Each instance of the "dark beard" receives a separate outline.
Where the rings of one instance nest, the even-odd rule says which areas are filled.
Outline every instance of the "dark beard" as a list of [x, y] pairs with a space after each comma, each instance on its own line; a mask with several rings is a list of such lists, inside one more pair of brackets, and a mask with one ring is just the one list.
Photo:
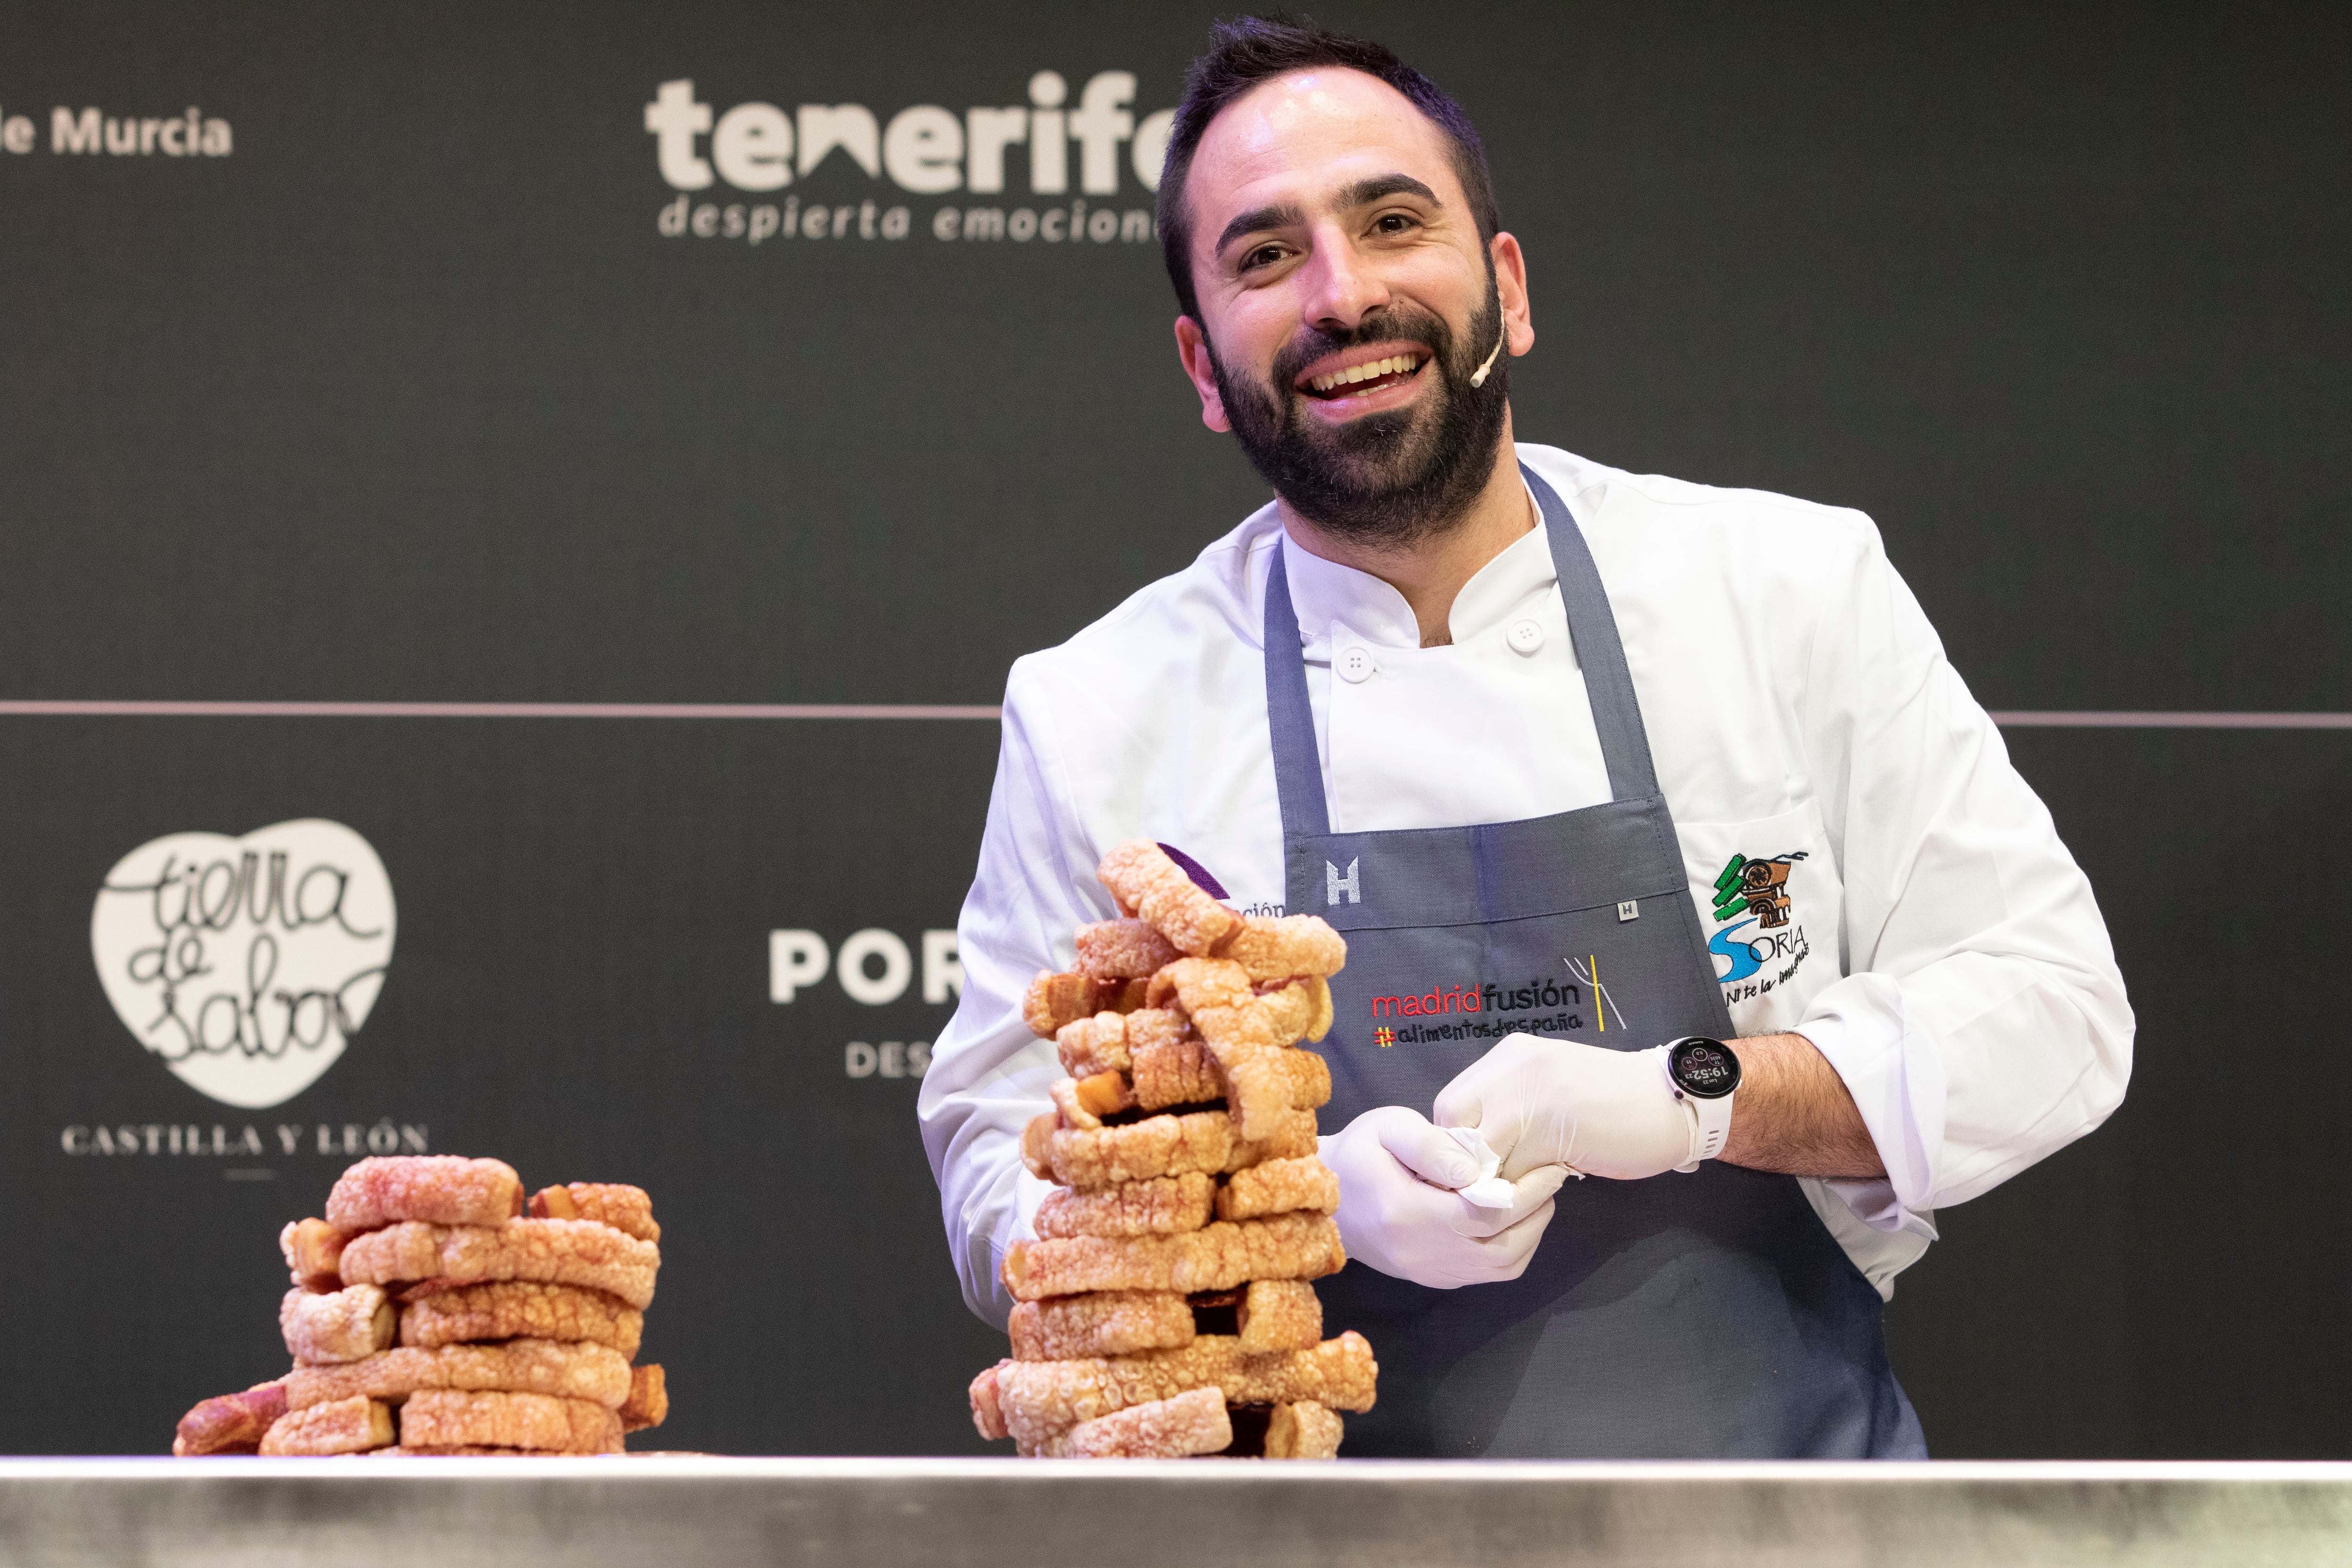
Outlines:
[[[1469, 382], [1501, 331], [1499, 297], [1491, 266], [1486, 302], [1459, 340], [1443, 319], [1417, 306], [1402, 304], [1370, 315], [1349, 332], [1309, 330], [1276, 355], [1269, 387], [1238, 382], [1212, 351], [1211, 361], [1232, 430], [1251, 463], [1283, 500], [1320, 530], [1361, 544], [1385, 549], [1405, 548], [1453, 527], [1490, 480], [1507, 408], [1507, 358], [1499, 357], [1482, 387]], [[1441, 376], [1434, 397], [1412, 407], [1359, 418], [1336, 428], [1310, 425], [1297, 405], [1307, 395], [1295, 389], [1296, 377], [1308, 363], [1334, 351], [1400, 338], [1425, 342], [1434, 357], [1423, 374]]]

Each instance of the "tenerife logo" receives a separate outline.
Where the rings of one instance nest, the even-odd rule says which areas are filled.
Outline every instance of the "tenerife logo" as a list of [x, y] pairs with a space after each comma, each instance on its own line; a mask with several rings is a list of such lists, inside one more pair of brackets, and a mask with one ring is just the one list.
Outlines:
[[125, 856], [104, 879], [92, 910], [91, 945], [101, 985], [125, 1027], [181, 1079], [217, 1101], [248, 1109], [277, 1106], [304, 1090], [338, 1060], [365, 1020], [383, 985], [394, 944], [394, 904], [387, 873], [370, 844], [346, 826], [304, 818], [258, 829], [239, 838], [196, 831], [159, 837]]
[[[1715, 881], [1713, 917], [1717, 922], [1733, 921], [1716, 931], [1707, 943], [1709, 952], [1728, 966], [1717, 979], [1728, 989], [1726, 1001], [1745, 1000], [1767, 992], [1791, 977], [1810, 952], [1802, 927], [1792, 923], [1791, 902], [1787, 888], [1793, 864], [1807, 858], [1807, 852], [1800, 850], [1755, 860], [1735, 852]], [[1784, 969], [1758, 984], [1747, 984], [1771, 964], [1786, 963]], [[1755, 926], [1756, 934], [1743, 939], [1741, 934]]]
[[[903, 240], [919, 234], [941, 242], [1144, 244], [1156, 237], [1150, 195], [1157, 185], [1174, 110], [1135, 114], [1136, 76], [1124, 70], [1097, 71], [1084, 83], [1071, 107], [1066, 79], [1048, 68], [1028, 79], [1025, 104], [971, 107], [960, 114], [938, 104], [917, 104], [883, 119], [859, 103], [800, 103], [793, 112], [765, 100], [737, 103], [721, 113], [697, 97], [692, 78], [663, 81], [643, 111], [661, 179], [675, 192], [699, 194], [719, 184], [756, 196], [816, 184], [763, 200], [701, 200], [682, 194], [660, 208], [656, 227], [665, 237], [732, 239], [751, 246], [789, 240]], [[919, 197], [968, 196], [916, 210], [870, 184], [885, 178], [896, 191]], [[1144, 195], [1131, 205], [1118, 205], [1124, 161]], [[1006, 197], [1017, 176], [1030, 200]]]

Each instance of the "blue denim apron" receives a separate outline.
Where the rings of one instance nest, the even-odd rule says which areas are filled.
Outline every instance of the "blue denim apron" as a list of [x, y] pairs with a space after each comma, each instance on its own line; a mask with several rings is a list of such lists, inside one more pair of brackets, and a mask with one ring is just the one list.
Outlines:
[[[1348, 1420], [1350, 1457], [1925, 1458], [1924, 1436], [1884, 1353], [1881, 1300], [1824, 1227], [1794, 1178], [1709, 1162], [1694, 1173], [1569, 1183], [1525, 1274], [1516, 1281], [1433, 1290], [1353, 1264], [1322, 1285], [1328, 1332], [1358, 1329], [1373, 1345], [1381, 1371], [1376, 1409]], [[1322, 1047], [1335, 1082], [1322, 1126], [1333, 1131], [1375, 1106], [1430, 1107], [1442, 1088], [1507, 1034], [1521, 1032], [1633, 1051], [1691, 1033], [1728, 1038], [1731, 1027], [1702, 934], [1610, 605], [1581, 533], [1552, 488], [1522, 467], [1542, 512], [1613, 796], [1609, 803], [1535, 819], [1454, 828], [1335, 834], [1330, 830], [1296, 618], [1279, 544], [1267, 586], [1265, 639], [1269, 717], [1284, 828], [1288, 910], [1319, 913], [1348, 939], [1347, 967], [1333, 982], [1335, 1022]]]

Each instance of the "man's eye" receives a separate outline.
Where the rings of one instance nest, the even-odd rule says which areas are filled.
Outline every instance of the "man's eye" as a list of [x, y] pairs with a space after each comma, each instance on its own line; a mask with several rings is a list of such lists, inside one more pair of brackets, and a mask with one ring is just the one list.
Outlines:
[[1384, 215], [1376, 221], [1375, 228], [1380, 232], [1387, 234], [1401, 234], [1415, 226], [1415, 222], [1410, 216], [1398, 213]]
[[1279, 246], [1266, 245], [1258, 247], [1244, 255], [1241, 263], [1242, 269], [1246, 270], [1273, 264], [1282, 258], [1283, 251]]

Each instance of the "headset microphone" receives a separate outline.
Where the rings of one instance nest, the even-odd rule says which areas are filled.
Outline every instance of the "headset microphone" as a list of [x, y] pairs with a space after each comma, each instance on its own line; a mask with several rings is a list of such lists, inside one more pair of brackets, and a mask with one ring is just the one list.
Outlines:
[[1495, 347], [1479, 368], [1469, 379], [1469, 385], [1475, 389], [1483, 386], [1504, 347], [1507, 337], [1507, 324], [1506, 323]]

